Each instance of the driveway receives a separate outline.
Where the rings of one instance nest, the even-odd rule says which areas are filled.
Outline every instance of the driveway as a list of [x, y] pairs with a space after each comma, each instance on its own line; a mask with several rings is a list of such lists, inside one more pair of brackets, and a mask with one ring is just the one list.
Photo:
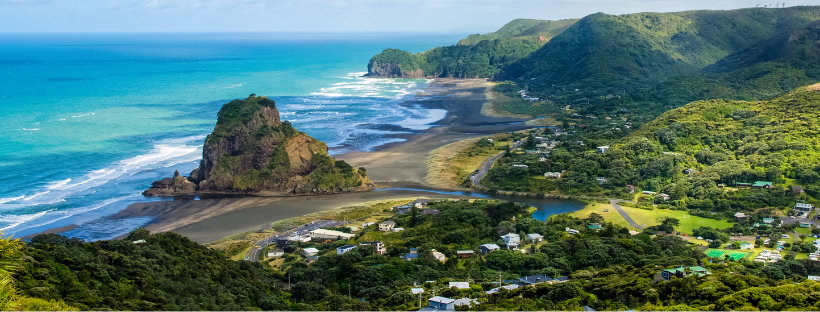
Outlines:
[[610, 199], [610, 203], [619, 213], [626, 220], [628, 224], [640, 230], [644, 230], [644, 227], [643, 227], [638, 224], [623, 210], [621, 206], [618, 205], [619, 202], [626, 202], [635, 203], [634, 201], [630, 201], [618, 199]]

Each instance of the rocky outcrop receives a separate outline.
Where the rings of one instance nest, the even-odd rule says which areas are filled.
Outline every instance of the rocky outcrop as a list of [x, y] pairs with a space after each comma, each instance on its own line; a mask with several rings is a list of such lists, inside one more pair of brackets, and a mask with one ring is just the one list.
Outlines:
[[388, 62], [384, 62], [380, 63], [375, 61], [371, 61], [368, 65], [368, 72], [365, 77], [373, 77], [396, 78], [426, 78], [425, 73], [420, 69], [409, 71], [402, 69], [401, 65], [394, 63]]
[[374, 186], [363, 173], [342, 161], [336, 161], [328, 155], [326, 144], [298, 131], [287, 121], [282, 122], [274, 101], [267, 98], [252, 95], [246, 99], [232, 101], [224, 105], [218, 114], [217, 125], [205, 141], [202, 160], [199, 167], [192, 171], [189, 177], [181, 177], [177, 172], [173, 177], [154, 182], [143, 194], [164, 196], [203, 193], [244, 193], [265, 192], [273, 194], [328, 194], [371, 190]]

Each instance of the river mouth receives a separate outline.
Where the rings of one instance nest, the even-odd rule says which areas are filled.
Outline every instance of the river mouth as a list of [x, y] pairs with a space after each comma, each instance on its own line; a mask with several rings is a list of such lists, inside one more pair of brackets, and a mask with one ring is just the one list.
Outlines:
[[423, 192], [444, 195], [452, 195], [476, 197], [480, 198], [495, 199], [525, 204], [539, 209], [531, 215], [535, 219], [542, 221], [546, 221], [549, 216], [554, 215], [578, 211], [585, 207], [586, 203], [580, 200], [568, 199], [537, 198], [502, 195], [495, 195], [466, 191], [449, 191], [432, 189], [418, 188], [398, 188], [378, 188], [373, 190], [373, 192], [388, 191], [406, 191]]

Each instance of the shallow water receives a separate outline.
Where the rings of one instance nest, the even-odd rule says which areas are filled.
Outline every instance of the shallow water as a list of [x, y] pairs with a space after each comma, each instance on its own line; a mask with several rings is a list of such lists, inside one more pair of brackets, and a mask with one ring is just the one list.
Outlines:
[[[65, 225], [84, 223], [118, 211], [131, 203], [152, 200], [139, 195], [151, 183], [178, 170], [185, 174], [196, 167], [201, 156], [203, 139], [213, 129], [218, 109], [229, 100], [246, 97], [252, 93], [269, 96], [276, 101], [283, 119], [289, 120], [299, 129], [334, 147], [353, 137], [346, 148], [364, 150], [397, 140], [380, 136], [390, 132], [373, 125], [394, 125], [409, 130], [425, 129], [444, 116], [444, 111], [402, 106], [403, 100], [425, 86], [428, 81], [417, 79], [361, 79], [371, 56], [390, 46], [418, 52], [437, 46], [452, 44], [462, 35], [360, 34], [253, 34], [0, 34], [0, 178], [4, 187], [0, 189], [0, 232], [22, 236]], [[109, 238], [121, 234], [123, 228], [140, 226], [148, 220], [132, 220], [126, 225], [101, 226], [93, 235], [74, 230], [71, 235], [82, 237]]]

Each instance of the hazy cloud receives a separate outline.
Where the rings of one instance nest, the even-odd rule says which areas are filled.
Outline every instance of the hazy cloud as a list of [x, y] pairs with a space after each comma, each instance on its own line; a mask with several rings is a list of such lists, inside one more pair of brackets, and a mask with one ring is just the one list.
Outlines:
[[[716, 1], [710, 0], [675, 1], [663, 0], [630, 0], [616, 1], [594, 0], [565, 0], [555, 1], [533, 0], [415, 0], [187, 0], [108, 0], [94, 1], [58, 0], [0, 0], [0, 32], [180, 32], [249, 31], [366, 31], [371, 32], [392, 31], [469, 33], [493, 31], [513, 18], [556, 19], [575, 18], [598, 12], [617, 14], [652, 11], [663, 12], [699, 9], [720, 10], [754, 6], [758, 4], [774, 6], [776, 2], [767, 3], [733, 0]], [[813, 5], [810, 1], [803, 0], [787, 3], [791, 5]]]

